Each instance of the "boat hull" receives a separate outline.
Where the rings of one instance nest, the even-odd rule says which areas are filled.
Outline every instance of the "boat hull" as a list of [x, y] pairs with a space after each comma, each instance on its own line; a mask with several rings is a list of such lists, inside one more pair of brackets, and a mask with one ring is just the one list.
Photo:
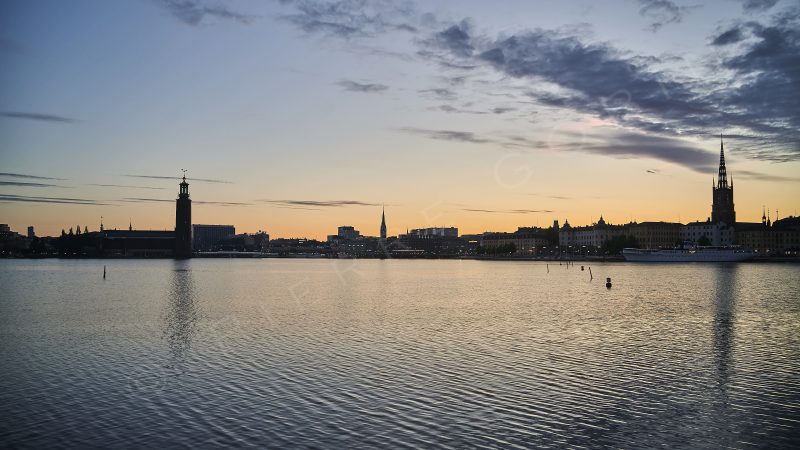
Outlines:
[[637, 262], [736, 262], [750, 260], [754, 255], [752, 251], [736, 248], [700, 248], [696, 249], [674, 249], [658, 250], [624, 249], [623, 254], [626, 261]]

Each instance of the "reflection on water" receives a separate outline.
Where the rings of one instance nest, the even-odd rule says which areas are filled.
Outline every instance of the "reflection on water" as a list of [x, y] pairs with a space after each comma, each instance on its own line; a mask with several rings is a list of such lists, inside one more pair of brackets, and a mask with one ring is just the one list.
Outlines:
[[[0, 261], [0, 447], [142, 448], [211, 447], [302, 448], [694, 448], [792, 447], [800, 440], [800, 265], [760, 264], [592, 264], [595, 280], [575, 267], [551, 268], [532, 262], [433, 261], [197, 260], [183, 261], [104, 261], [115, 276], [100, 280], [96, 261]], [[611, 290], [603, 285], [607, 275], [615, 281]]]
[[734, 332], [735, 312], [737, 301], [737, 275], [741, 265], [737, 264], [721, 265], [714, 268], [715, 285], [713, 327], [714, 333], [714, 357], [716, 365], [718, 384], [723, 395], [725, 394], [732, 362], [732, 347], [734, 340]]
[[164, 334], [166, 338], [172, 355], [179, 362], [184, 360], [191, 346], [192, 338], [196, 331], [198, 316], [197, 308], [195, 302], [195, 289], [192, 272], [188, 260], [176, 260], [174, 264], [169, 294], [165, 308], [164, 327]]

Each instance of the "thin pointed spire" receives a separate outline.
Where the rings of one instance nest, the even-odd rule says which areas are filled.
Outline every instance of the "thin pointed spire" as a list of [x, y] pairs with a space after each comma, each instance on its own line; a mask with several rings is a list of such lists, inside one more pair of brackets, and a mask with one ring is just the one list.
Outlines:
[[382, 204], [382, 216], [380, 228], [380, 238], [385, 240], [387, 237], [387, 228], [385, 218], [385, 205]]
[[725, 164], [724, 151], [723, 135], [720, 133], [720, 157], [718, 177], [717, 184], [717, 188], [727, 188], [728, 186], [726, 168]]

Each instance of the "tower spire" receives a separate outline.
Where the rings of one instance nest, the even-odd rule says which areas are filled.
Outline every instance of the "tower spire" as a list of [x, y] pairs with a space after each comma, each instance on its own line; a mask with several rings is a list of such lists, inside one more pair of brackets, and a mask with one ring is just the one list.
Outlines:
[[382, 216], [380, 228], [380, 239], [385, 240], [387, 236], [387, 230], [385, 218], [385, 206], [382, 205]]
[[719, 188], [727, 188], [728, 186], [726, 168], [725, 164], [724, 151], [723, 136], [724, 135], [720, 134], [720, 158], [718, 175], [717, 186]]

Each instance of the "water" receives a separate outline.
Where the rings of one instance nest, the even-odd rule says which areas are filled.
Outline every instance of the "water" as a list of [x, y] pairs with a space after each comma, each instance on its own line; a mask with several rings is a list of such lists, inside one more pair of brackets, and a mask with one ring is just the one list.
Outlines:
[[[0, 261], [0, 447], [172, 447], [225, 446], [362, 448], [589, 447], [792, 447], [800, 438], [800, 266], [773, 264], [591, 264], [595, 280], [575, 266], [527, 262], [368, 260], [194, 260], [188, 261], [153, 260]], [[609, 291], [603, 284], [607, 275], [615, 282]], [[108, 279], [102, 280], [103, 264], [108, 266]]]

